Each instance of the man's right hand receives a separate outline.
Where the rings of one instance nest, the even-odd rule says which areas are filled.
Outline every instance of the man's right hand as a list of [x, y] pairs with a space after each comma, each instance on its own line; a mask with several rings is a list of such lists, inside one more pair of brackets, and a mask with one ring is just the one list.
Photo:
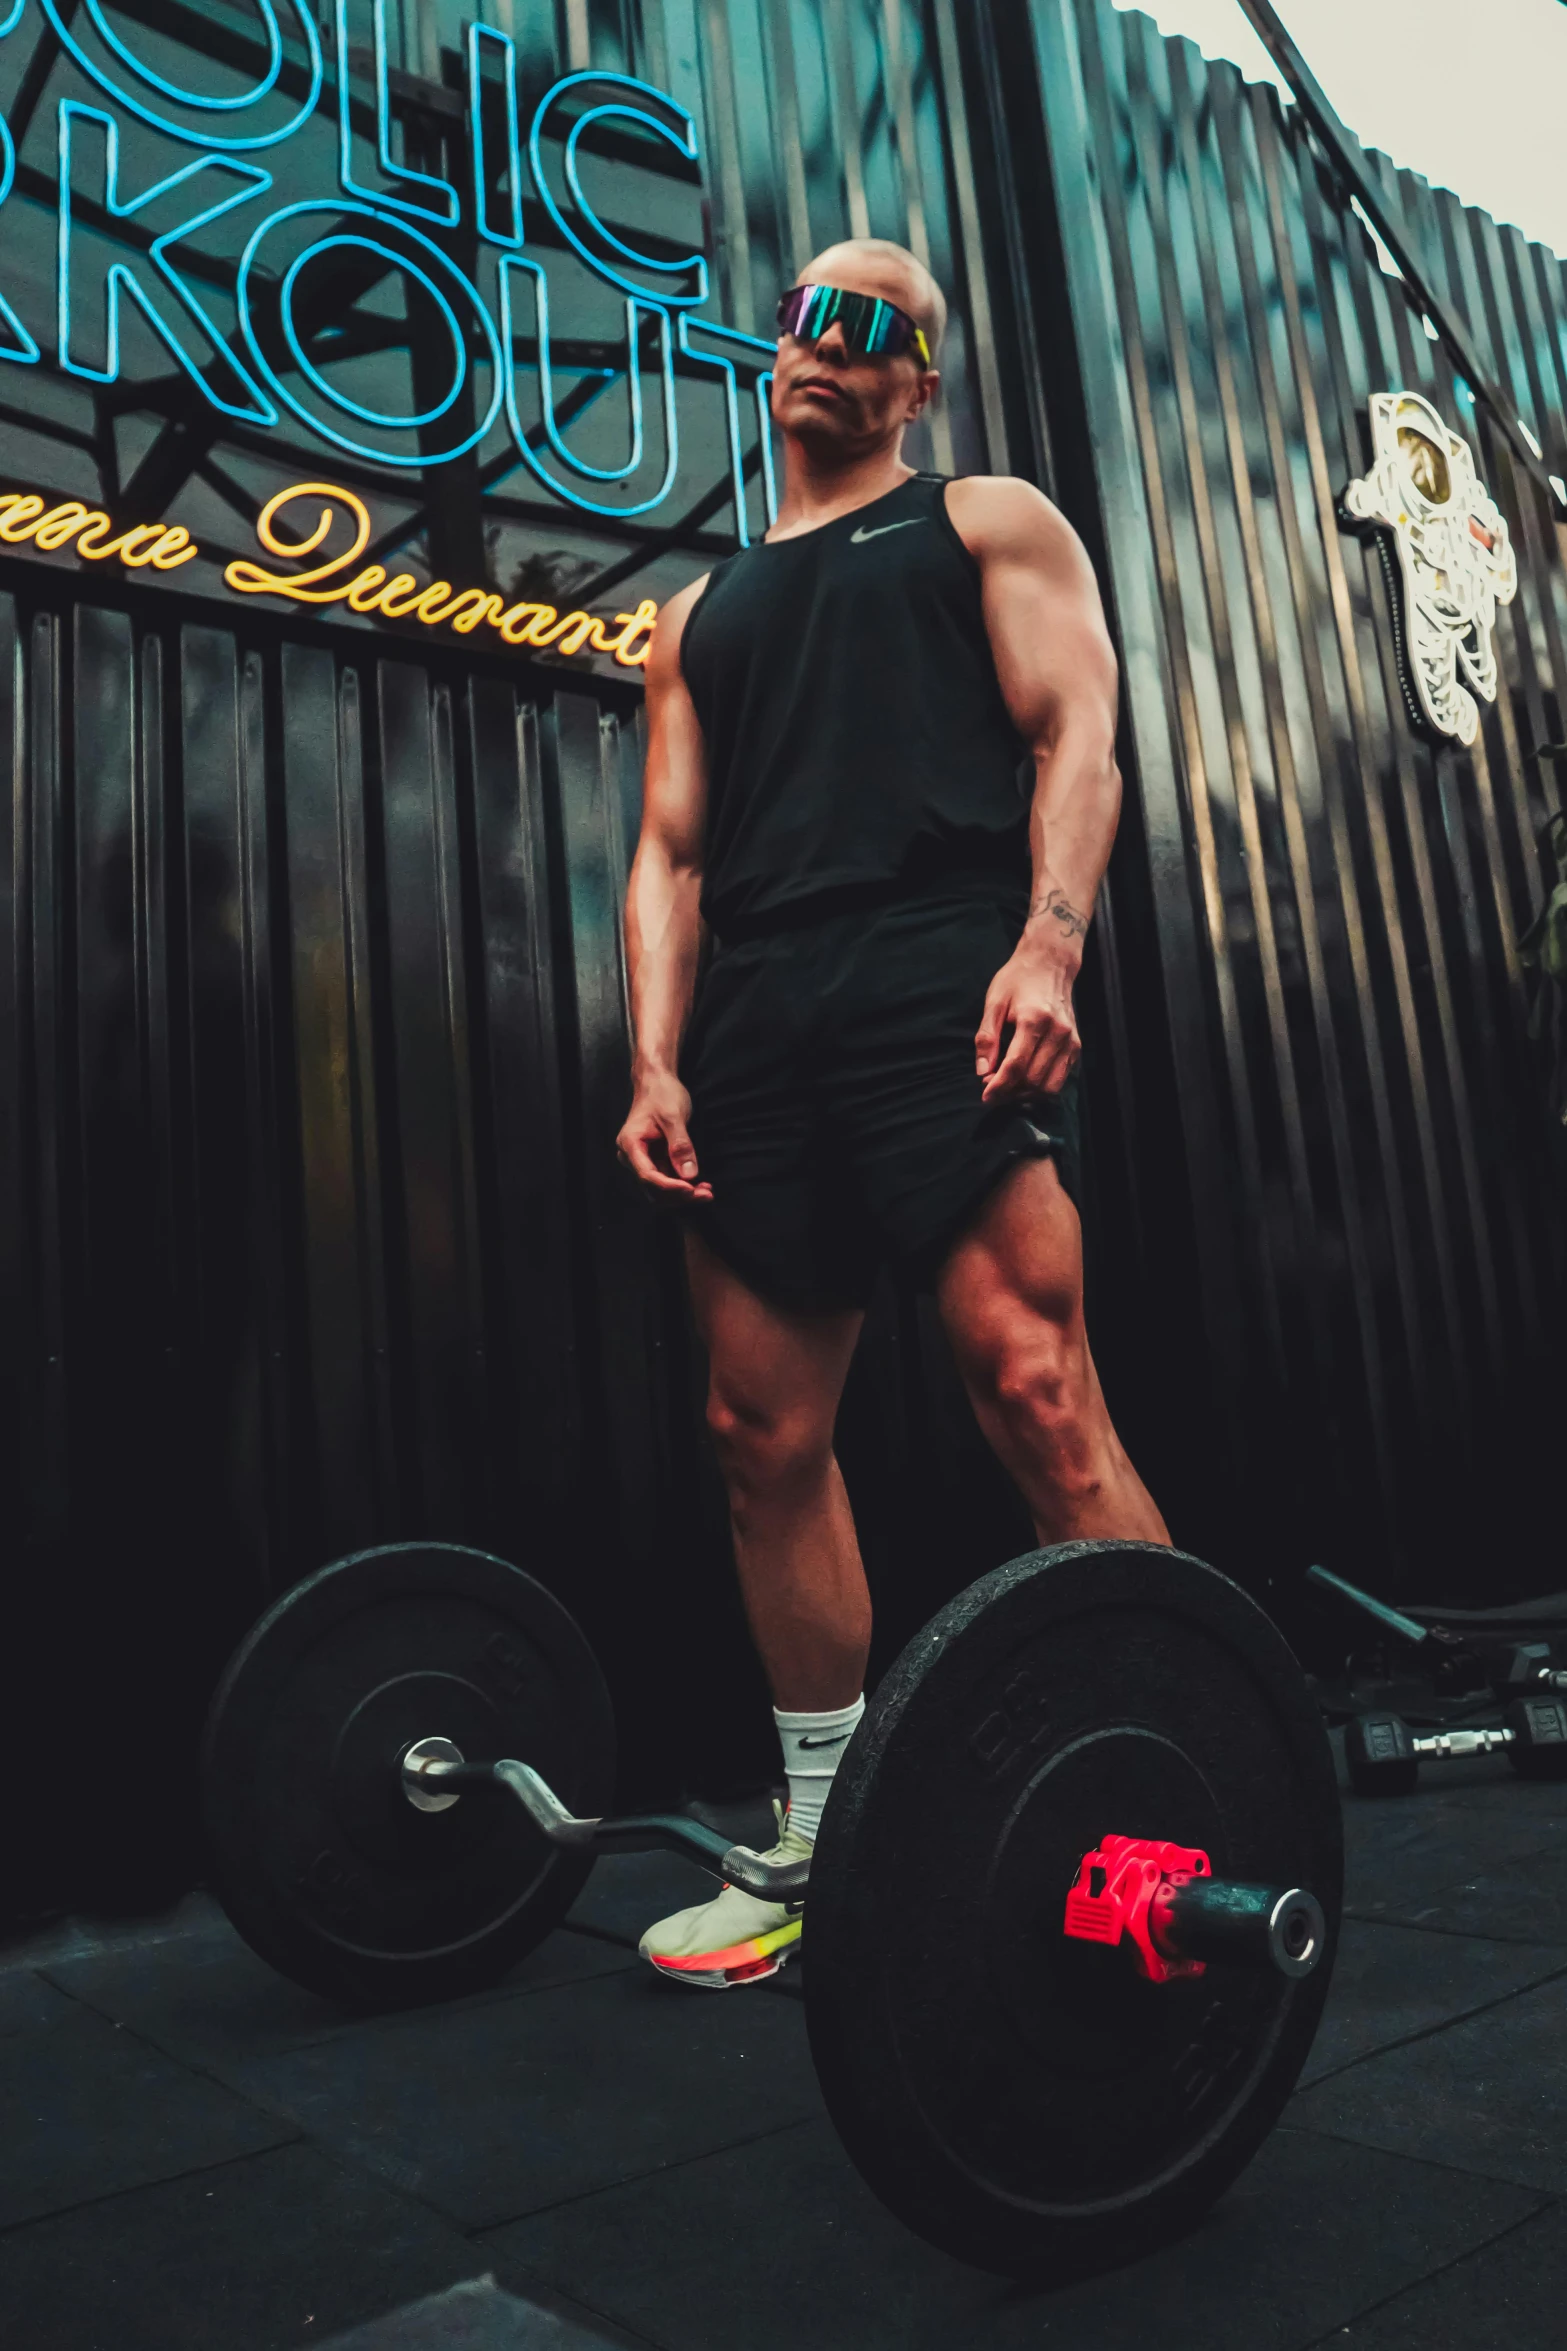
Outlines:
[[712, 1200], [712, 1186], [700, 1180], [696, 1155], [689, 1136], [690, 1094], [675, 1075], [667, 1073], [637, 1078], [632, 1106], [616, 1140], [617, 1154], [642, 1183], [654, 1191], [696, 1201]]

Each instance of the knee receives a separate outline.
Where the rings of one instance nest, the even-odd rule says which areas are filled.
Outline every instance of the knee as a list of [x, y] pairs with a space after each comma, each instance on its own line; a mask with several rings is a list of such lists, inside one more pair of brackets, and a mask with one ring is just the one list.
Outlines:
[[1094, 1461], [1100, 1409], [1086, 1349], [1079, 1334], [1050, 1321], [1041, 1321], [997, 1344], [984, 1368], [983, 1381], [992, 1408], [1013, 1443], [1027, 1451], [1040, 1472], [1063, 1485], [1095, 1482], [1099, 1473]]
[[980, 1390], [1006, 1419], [1026, 1422], [1038, 1418], [1051, 1423], [1071, 1417], [1086, 1395], [1086, 1353], [1079, 1334], [1066, 1321], [1038, 1313], [998, 1318], [970, 1347], [968, 1367]]
[[706, 1416], [708, 1432], [733, 1504], [786, 1493], [821, 1477], [831, 1456], [831, 1428], [823, 1428], [814, 1414], [787, 1408], [767, 1408], [715, 1389], [709, 1393]]

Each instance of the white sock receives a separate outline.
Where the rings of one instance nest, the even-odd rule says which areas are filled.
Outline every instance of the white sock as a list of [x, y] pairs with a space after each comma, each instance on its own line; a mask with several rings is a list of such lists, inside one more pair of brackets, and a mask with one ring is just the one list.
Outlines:
[[813, 1844], [835, 1770], [865, 1710], [863, 1694], [845, 1709], [823, 1712], [786, 1712], [774, 1709], [789, 1788], [789, 1826]]

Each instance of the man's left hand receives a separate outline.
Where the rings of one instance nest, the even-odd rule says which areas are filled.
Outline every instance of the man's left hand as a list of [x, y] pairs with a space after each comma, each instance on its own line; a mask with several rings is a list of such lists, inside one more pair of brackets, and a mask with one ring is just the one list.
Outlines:
[[[984, 1081], [981, 1098], [984, 1103], [1060, 1092], [1082, 1050], [1071, 997], [1080, 962], [1080, 941], [1051, 935], [1035, 936], [1030, 924], [1011, 957], [991, 982], [976, 1040], [976, 1072]], [[1002, 1038], [1009, 1027], [1012, 1033], [1003, 1057]]]

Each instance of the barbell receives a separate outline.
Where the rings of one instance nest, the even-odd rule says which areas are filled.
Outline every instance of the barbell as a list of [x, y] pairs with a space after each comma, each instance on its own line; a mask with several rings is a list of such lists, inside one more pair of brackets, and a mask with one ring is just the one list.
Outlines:
[[853, 2162], [893, 2213], [942, 2250], [1007, 2275], [1068, 2274], [1127, 2258], [1191, 2223], [1251, 2159], [1295, 2085], [1325, 2000], [1341, 1899], [1341, 1819], [1329, 1744], [1305, 1681], [1280, 1633], [1239, 1587], [1187, 1555], [1139, 1543], [1084, 1542], [1026, 1554], [962, 1592], [910, 1643], [882, 1680], [839, 1767], [810, 1862], [774, 1864], [680, 1813], [610, 1817], [614, 1748], [610, 1703], [594, 1656], [567, 1611], [537, 1580], [491, 1555], [448, 1544], [391, 1545], [327, 1566], [274, 1604], [240, 1646], [215, 1693], [204, 1740], [203, 1798], [215, 1889], [240, 1933], [263, 1958], [310, 1989], [354, 2006], [405, 2007], [493, 1984], [567, 1915], [599, 1852], [667, 1847], [764, 1899], [807, 1898], [804, 1985], [807, 2034], [826, 2105]]

